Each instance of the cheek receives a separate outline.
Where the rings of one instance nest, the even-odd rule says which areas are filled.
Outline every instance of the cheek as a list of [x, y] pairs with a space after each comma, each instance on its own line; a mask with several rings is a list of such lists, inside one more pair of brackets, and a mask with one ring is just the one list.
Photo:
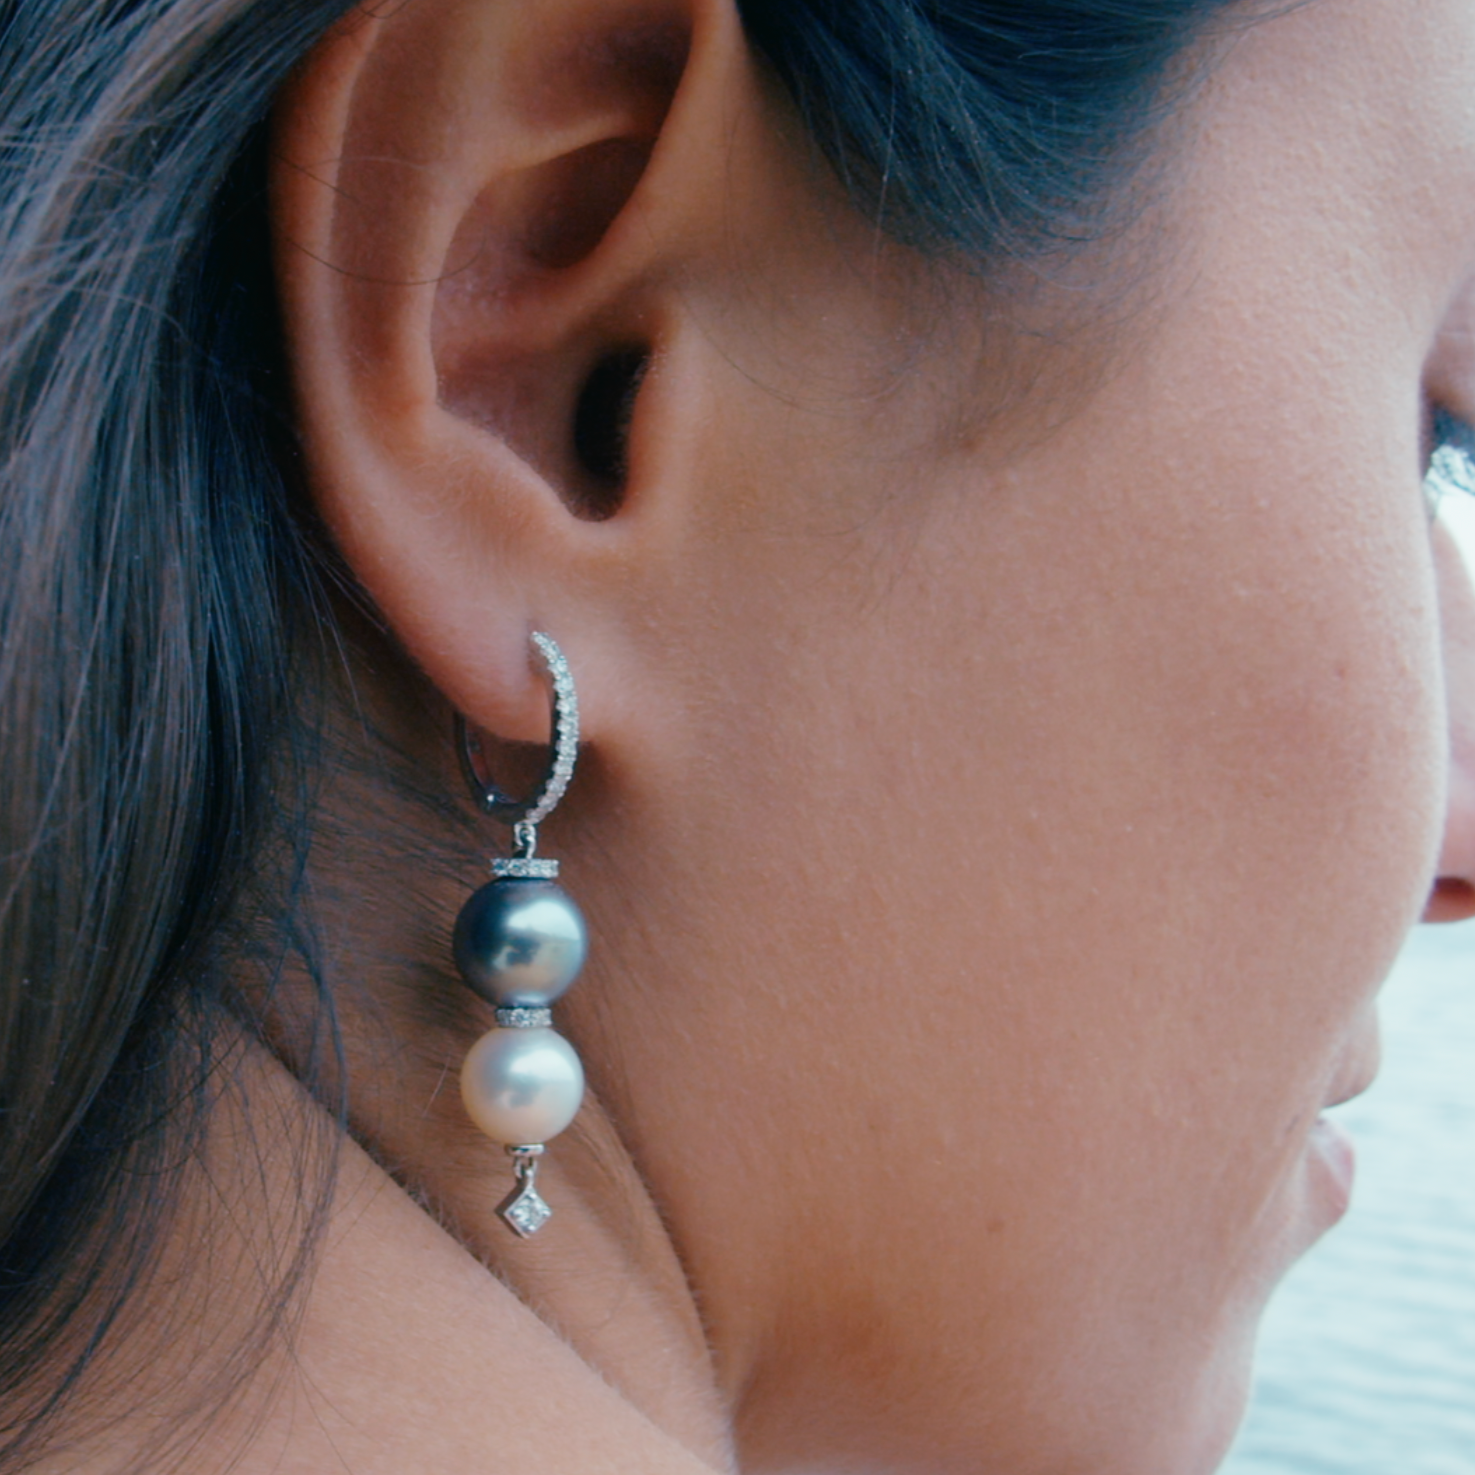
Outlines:
[[[1405, 506], [1362, 474], [1364, 516], [1358, 512], [1357, 469], [1348, 467], [1346, 513], [1333, 525], [1309, 508], [1301, 485], [1261, 479], [1259, 496], [1242, 495], [1243, 479], [1208, 466], [1158, 488], [1097, 477], [1090, 509], [1037, 478], [1027, 499], [994, 515], [978, 548], [1006, 550], [949, 581], [940, 552], [931, 589], [952, 585], [955, 619], [933, 642], [933, 653], [966, 679], [937, 682], [924, 704], [935, 729], [959, 739], [939, 767], [956, 785], [928, 822], [933, 855], [951, 870], [977, 877], [966, 949], [1016, 986], [1001, 992], [1005, 1037], [997, 1065], [1006, 1078], [1042, 1080], [1072, 1110], [1094, 1088], [1132, 1121], [1114, 1152], [1169, 1145], [1183, 1120], [1215, 1133], [1230, 1151], [1273, 1156], [1278, 1136], [1306, 1111], [1418, 910], [1438, 832], [1441, 752], [1427, 535], [1412, 497]], [[960, 954], [953, 971], [960, 997], [978, 998], [980, 987]], [[1181, 488], [1218, 486], [1227, 493], [1185, 499]]]
[[[866, 1139], [891, 1159], [879, 1171], [981, 1231], [947, 1239], [930, 1268], [939, 1288], [971, 1287], [1004, 1335], [1015, 1398], [1075, 1398], [1098, 1434], [1128, 1396], [1173, 1410], [1195, 1428], [1223, 1426], [1201, 1407], [1221, 1395], [1250, 1317], [1272, 1280], [1328, 1220], [1309, 1198], [1304, 1136], [1364, 1026], [1366, 1004], [1416, 914], [1436, 835], [1438, 752], [1424, 538], [1417, 516], [1331, 530], [1276, 495], [1216, 520], [1202, 503], [1188, 516], [1165, 499], [1120, 495], [1099, 518], [1075, 510], [1058, 521], [1037, 482], [1029, 507], [970, 546], [1008, 550], [957, 572], [959, 539], [938, 550], [917, 609], [890, 627], [924, 631], [925, 659], [888, 661], [874, 646], [852, 676], [905, 693], [907, 741], [872, 746], [851, 729], [861, 792], [911, 793], [881, 904], [830, 892], [822, 910], [849, 918], [846, 1007], [882, 1018], [899, 985], [921, 1006], [874, 1046], [875, 1081], [904, 1079]], [[1182, 1450], [1199, 1436], [1158, 1429]]]
[[[908, 543], [904, 575], [868, 613], [805, 640], [824, 655], [748, 735], [767, 775], [803, 768], [791, 811], [764, 819], [768, 855], [785, 854], [795, 916], [783, 932], [783, 975], [807, 978], [804, 1017], [784, 1034], [806, 1066], [780, 1085], [776, 1115], [807, 1124], [800, 1142], [779, 1145], [796, 1176], [822, 1187], [826, 1242], [849, 1248], [791, 1291], [795, 1316], [861, 1300], [860, 1325], [916, 1338], [918, 1302], [928, 1303], [923, 1342], [905, 1350], [920, 1379], [964, 1366], [1015, 1408], [1074, 1402], [1080, 1436], [1159, 1468], [1142, 1428], [1181, 1451], [1223, 1432], [1253, 1309], [1309, 1233], [1304, 1139], [1418, 904], [1435, 836], [1438, 756], [1425, 533], [1415, 504], [1390, 516], [1382, 489], [1367, 489], [1380, 514], [1326, 528], [1288, 486], [1218, 504], [1098, 479], [1094, 512], [1034, 477], [1027, 494], [973, 499], [984, 511], [938, 517]], [[879, 1355], [848, 1322], [846, 1356]], [[803, 1142], [840, 1144], [815, 1163]]]
[[[639, 973], [600, 992], [634, 1092], [602, 1083], [670, 1213], [755, 1442], [764, 1430], [811, 1429], [817, 1461], [855, 1438], [905, 1442], [917, 1429], [871, 1426], [855, 1407], [905, 1408], [1022, 1475], [1068, 1467], [1072, 1450], [1098, 1475], [1203, 1469], [1234, 1413], [1254, 1304], [1307, 1238], [1305, 1134], [1418, 905], [1436, 837], [1440, 755], [1426, 531], [1416, 489], [1314, 459], [1333, 434], [1318, 426], [1302, 477], [1277, 464], [1217, 464], [1188, 429], [1177, 447], [1085, 421], [1051, 438], [1048, 460], [986, 483], [964, 467], [842, 530], [733, 531], [708, 561], [685, 564], [681, 632], [693, 661], [664, 705], [686, 723], [603, 845], [641, 857], [591, 919], [611, 958], [640, 958]], [[1309, 468], [1342, 488], [1335, 523], [1317, 515]], [[753, 1306], [782, 1308], [755, 1328]]]

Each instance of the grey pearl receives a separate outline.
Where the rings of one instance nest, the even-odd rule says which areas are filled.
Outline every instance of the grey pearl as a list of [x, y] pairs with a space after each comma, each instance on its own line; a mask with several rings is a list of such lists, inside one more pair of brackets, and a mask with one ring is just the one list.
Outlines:
[[484, 885], [467, 900], [456, 921], [453, 940], [455, 962], [467, 984], [487, 1001], [503, 1007], [546, 1007], [559, 997], [577, 977], [587, 954], [587, 930], [581, 914], [569, 895], [550, 881], [503, 879]]

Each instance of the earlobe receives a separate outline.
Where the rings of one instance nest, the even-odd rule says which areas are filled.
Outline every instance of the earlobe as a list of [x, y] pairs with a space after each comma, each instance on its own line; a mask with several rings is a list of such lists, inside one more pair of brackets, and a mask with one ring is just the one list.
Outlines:
[[[486, 730], [511, 739], [541, 740], [546, 720], [526, 644], [534, 625], [553, 629], [577, 656], [589, 650], [579, 626], [599, 623], [587, 600], [611, 547], [605, 528], [627, 493], [628, 435], [645, 372], [668, 324], [666, 288], [688, 187], [700, 193], [705, 172], [677, 167], [684, 138], [713, 122], [700, 89], [687, 86], [698, 49], [710, 72], [723, 48], [741, 45], [735, 16], [716, 0], [658, 0], [637, 12], [612, 0], [547, 0], [532, 6], [501, 0], [446, 0], [434, 5], [398, 6], [381, 19], [357, 13], [324, 41], [281, 102], [276, 124], [271, 206], [288, 347], [311, 487], [328, 529], [400, 641], [458, 709]], [[596, 728], [600, 694], [594, 680], [585, 707]], [[649, 190], [654, 170], [664, 169], [665, 188]]]

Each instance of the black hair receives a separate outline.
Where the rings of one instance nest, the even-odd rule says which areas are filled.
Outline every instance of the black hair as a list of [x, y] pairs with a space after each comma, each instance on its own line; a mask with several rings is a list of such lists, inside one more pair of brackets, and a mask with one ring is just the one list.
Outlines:
[[982, 263], [1088, 241], [1097, 233], [1114, 187], [1138, 157], [1133, 147], [1173, 95], [1164, 85], [1171, 65], [1226, 5], [1223, 0], [867, 0], [745, 0], [741, 7], [748, 35], [770, 60], [797, 104], [809, 131], [851, 196], [892, 236], [925, 250]]
[[[339, 0], [0, 0], [0, 765], [0, 1472], [34, 1462], [93, 1360], [122, 1330], [224, 1079], [220, 1061], [260, 1024], [233, 986], [243, 936], [254, 938], [268, 975], [289, 958], [317, 978], [296, 883], [312, 826], [313, 663], [332, 642], [324, 549], [300, 506], [270, 272], [264, 199], [267, 112], [290, 69], [348, 5]], [[1088, 238], [1099, 202], [1153, 118], [1172, 64], [1221, 0], [745, 0], [743, 20], [844, 188], [899, 241], [980, 262]], [[277, 1270], [277, 1311], [305, 1269], [308, 1230]], [[331, 991], [321, 989], [323, 1082], [335, 1080]]]

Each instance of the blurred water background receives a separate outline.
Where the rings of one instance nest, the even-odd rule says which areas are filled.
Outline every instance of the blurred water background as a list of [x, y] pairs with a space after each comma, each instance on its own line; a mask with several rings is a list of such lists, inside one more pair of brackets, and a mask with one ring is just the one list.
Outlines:
[[1475, 1475], [1475, 922], [1415, 930], [1385, 991], [1382, 1011], [1385, 1052], [1381, 1078], [1369, 1093], [1334, 1113], [1359, 1144], [1359, 1172], [1351, 1214], [1295, 1269], [1279, 1291], [1267, 1315], [1250, 1414], [1223, 1475]]

